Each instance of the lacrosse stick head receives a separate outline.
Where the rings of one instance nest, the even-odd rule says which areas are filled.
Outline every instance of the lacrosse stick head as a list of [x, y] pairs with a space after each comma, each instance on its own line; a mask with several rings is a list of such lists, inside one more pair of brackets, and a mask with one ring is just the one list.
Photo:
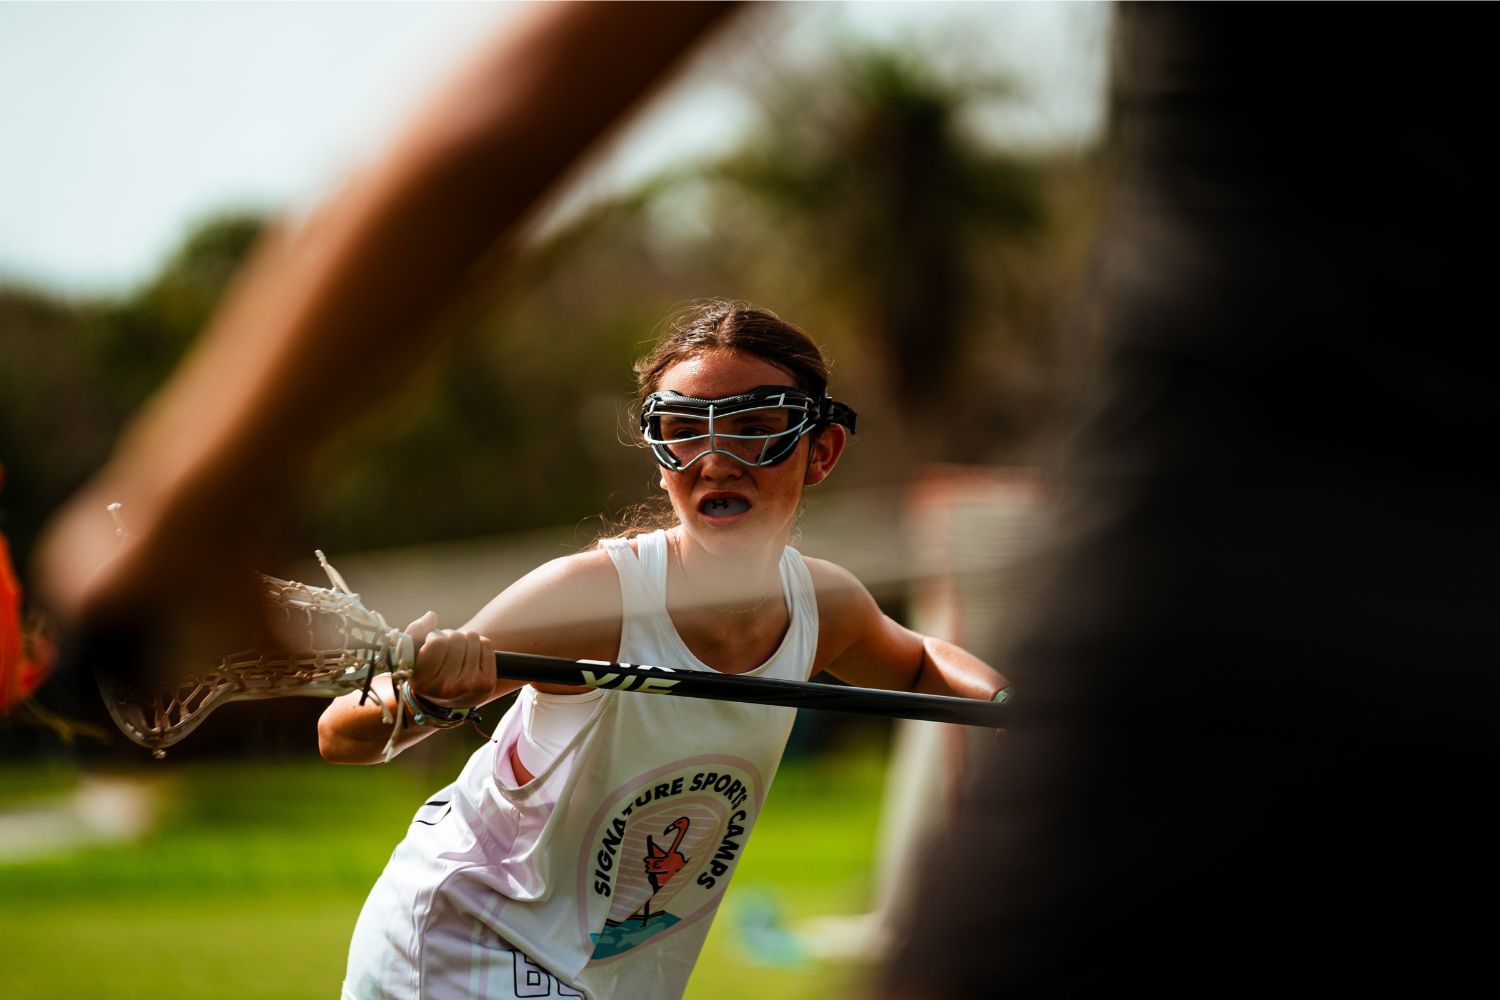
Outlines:
[[163, 758], [165, 749], [191, 733], [211, 711], [226, 702], [297, 696], [332, 698], [354, 690], [367, 690], [375, 675], [389, 671], [399, 680], [409, 675], [415, 654], [411, 637], [389, 625], [380, 614], [366, 607], [318, 552], [335, 586], [331, 589], [260, 575], [261, 592], [275, 639], [225, 655], [218, 664], [151, 690], [101, 677], [100, 686], [111, 717], [128, 738]]

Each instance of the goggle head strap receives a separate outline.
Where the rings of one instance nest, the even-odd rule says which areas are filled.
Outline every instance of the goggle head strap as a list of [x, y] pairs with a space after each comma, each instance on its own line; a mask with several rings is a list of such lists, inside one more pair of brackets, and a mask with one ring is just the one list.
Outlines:
[[838, 424], [845, 427], [853, 435], [856, 431], [857, 413], [848, 405], [834, 400], [825, 394], [819, 402], [819, 415], [817, 423], [821, 425]]

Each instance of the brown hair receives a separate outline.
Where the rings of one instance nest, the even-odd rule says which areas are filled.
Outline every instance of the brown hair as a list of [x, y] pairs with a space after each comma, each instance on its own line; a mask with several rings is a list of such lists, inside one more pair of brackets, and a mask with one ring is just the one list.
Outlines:
[[675, 364], [710, 351], [731, 350], [757, 357], [785, 371], [795, 386], [817, 397], [823, 395], [827, 388], [830, 368], [817, 344], [804, 331], [767, 310], [739, 302], [714, 299], [689, 304], [664, 321], [655, 347], [634, 365], [638, 383], [637, 404], [657, 389], [662, 375]]

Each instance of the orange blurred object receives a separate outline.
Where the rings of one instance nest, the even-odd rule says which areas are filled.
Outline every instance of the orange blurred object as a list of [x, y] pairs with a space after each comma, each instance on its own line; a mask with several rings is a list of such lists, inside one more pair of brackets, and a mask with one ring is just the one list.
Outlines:
[[55, 647], [38, 635], [27, 637], [22, 626], [21, 588], [13, 568], [6, 537], [0, 532], [0, 714], [8, 713], [13, 706], [26, 699], [48, 675], [55, 660]]

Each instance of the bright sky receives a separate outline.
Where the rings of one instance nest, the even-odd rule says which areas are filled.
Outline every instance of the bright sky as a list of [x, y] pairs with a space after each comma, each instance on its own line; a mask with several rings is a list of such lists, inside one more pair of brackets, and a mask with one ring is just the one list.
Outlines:
[[[502, 28], [517, 6], [509, 3], [0, 3], [0, 278], [68, 291], [123, 290], [149, 276], [193, 221], [228, 207], [279, 208], [314, 204], [362, 161], [374, 155], [408, 109], [476, 40]], [[743, 21], [761, 48], [815, 60], [841, 31], [898, 44], [929, 36], [958, 62], [974, 51], [1021, 78], [1029, 99], [985, 124], [1016, 143], [1033, 144], [1084, 142], [1099, 126], [1108, 9], [1098, 3], [1026, 3], [832, 3], [777, 5]], [[701, 57], [602, 158], [585, 191], [606, 190], [676, 162], [729, 147], [755, 114], [742, 92], [743, 74], [718, 72], [721, 62]]]

